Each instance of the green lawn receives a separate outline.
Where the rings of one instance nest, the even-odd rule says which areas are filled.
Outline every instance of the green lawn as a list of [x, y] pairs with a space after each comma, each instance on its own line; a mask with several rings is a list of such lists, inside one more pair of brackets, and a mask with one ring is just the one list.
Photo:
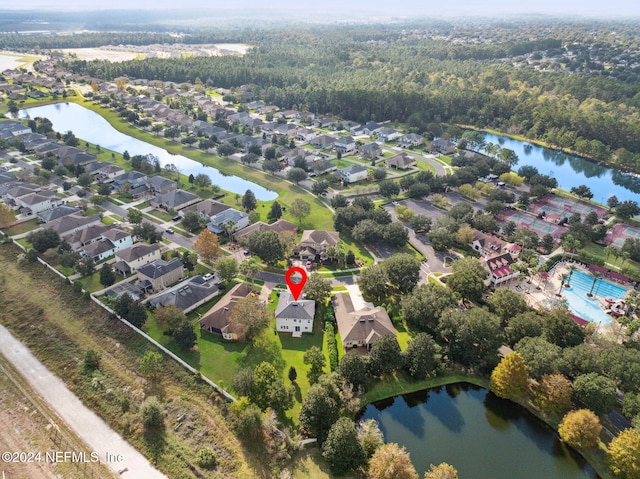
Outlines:
[[171, 221], [172, 217], [168, 212], [161, 210], [155, 210], [155, 209], [150, 211], [146, 214], [152, 215], [157, 218], [165, 222]]
[[365, 405], [380, 400], [399, 395], [459, 382], [466, 382], [487, 388], [488, 386], [488, 381], [478, 378], [472, 378], [468, 376], [454, 374], [419, 380], [414, 380], [403, 372], [400, 372], [393, 376], [383, 378], [373, 383], [373, 384], [363, 397], [363, 405]]
[[447, 164], [445, 165], [451, 166], [451, 157], [446, 155], [441, 155], [437, 157], [441, 162]]
[[[211, 380], [233, 393], [230, 387], [232, 379], [241, 368], [255, 367], [263, 361], [268, 361], [281, 371], [286, 384], [290, 384], [287, 378], [289, 367], [294, 366], [298, 373], [297, 385], [295, 389], [295, 401], [293, 409], [287, 411], [287, 416], [291, 422], [297, 422], [302, 400], [310, 386], [306, 374], [308, 367], [303, 362], [303, 354], [314, 345], [322, 349], [323, 345], [323, 326], [317, 321], [312, 334], [305, 334], [300, 338], [292, 338], [290, 334], [275, 332], [275, 322], [257, 338], [253, 345], [243, 342], [224, 341], [220, 336], [196, 329], [198, 336], [196, 348], [186, 352], [177, 347], [171, 338], [163, 334], [156, 324], [152, 311], [143, 329], [147, 334], [176, 354]], [[193, 321], [197, 322], [198, 313], [203, 314], [223, 296], [219, 296], [188, 315]], [[277, 303], [277, 296], [272, 292], [269, 306], [273, 311]]]
[[38, 228], [39, 224], [38, 223], [38, 218], [34, 218], [30, 220], [4, 229], [3, 230], [4, 232], [11, 236], [22, 234], [29, 232]]
[[640, 269], [640, 263], [634, 261], [630, 259], [625, 261], [623, 257], [616, 258], [612, 253], [607, 257], [605, 246], [596, 244], [592, 242], [588, 242], [581, 250], [602, 260], [609, 264], [617, 266], [620, 268], [631, 268]]
[[432, 164], [425, 160], [421, 160], [419, 159], [416, 164], [417, 168], [421, 171], [429, 171], [433, 173], [435, 176], [436, 172], [436, 168]]
[[101, 290], [105, 288], [100, 282], [100, 274], [97, 269], [92, 275], [78, 279], [82, 284], [84, 289], [93, 292]]

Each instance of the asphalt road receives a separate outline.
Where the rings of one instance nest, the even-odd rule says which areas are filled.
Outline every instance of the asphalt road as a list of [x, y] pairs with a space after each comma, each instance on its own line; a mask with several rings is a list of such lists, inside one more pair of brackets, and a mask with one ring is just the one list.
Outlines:
[[[154, 468], [145, 457], [114, 431], [101, 419], [85, 406], [66, 386], [63, 382], [50, 371], [18, 340], [5, 328], [0, 324], [0, 349], [5, 356], [30, 384], [47, 402], [50, 406], [62, 419], [91, 449], [99, 454], [100, 460], [121, 477], [133, 479], [167, 479], [167, 477]], [[107, 454], [122, 459], [107, 462]]]

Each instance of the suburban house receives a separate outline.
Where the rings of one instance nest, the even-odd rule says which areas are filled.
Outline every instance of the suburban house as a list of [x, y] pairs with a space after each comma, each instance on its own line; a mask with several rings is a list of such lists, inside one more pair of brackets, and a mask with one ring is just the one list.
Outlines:
[[322, 118], [320, 119], [314, 119], [312, 123], [313, 126], [317, 128], [324, 128], [328, 127], [336, 121], [330, 118]]
[[392, 141], [403, 136], [403, 133], [391, 128], [383, 128], [377, 131], [377, 140], [383, 142], [387, 142]]
[[73, 215], [68, 215], [52, 220], [44, 225], [44, 229], [51, 229], [57, 232], [61, 237], [88, 227], [94, 225], [101, 224], [101, 219], [99, 215], [96, 215], [89, 217], [82, 216], [78, 214], [71, 214]]
[[15, 198], [14, 201], [19, 208], [20, 213], [27, 215], [36, 214], [56, 207], [62, 205], [62, 200], [56, 196], [55, 192], [48, 190], [39, 190], [41, 191], [34, 192], [21, 196]]
[[382, 150], [378, 144], [374, 142], [361, 146], [358, 150], [361, 155], [365, 158], [372, 159], [377, 158], [382, 152]]
[[234, 237], [238, 240], [243, 238], [247, 238], [252, 232], [274, 231], [279, 234], [296, 234], [298, 229], [297, 225], [286, 220], [280, 219], [271, 224], [269, 224], [259, 221], [239, 230], [234, 233]]
[[313, 157], [311, 164], [309, 166], [312, 170], [309, 174], [310, 177], [318, 176], [326, 174], [330, 172], [337, 171], [337, 167], [329, 160], [324, 158]]
[[519, 271], [512, 269], [511, 265], [516, 262], [509, 253], [504, 253], [500, 254], [495, 254], [491, 256], [484, 257], [482, 261], [484, 265], [489, 271], [489, 276], [487, 283], [496, 286], [519, 276]]
[[314, 130], [307, 128], [299, 128], [296, 133], [296, 135], [295, 139], [299, 141], [303, 141], [306, 142], [310, 141], [314, 137], [318, 136], [318, 132]]
[[151, 199], [151, 206], [168, 210], [172, 209], [176, 210], [180, 210], [201, 200], [201, 199], [198, 195], [179, 189], [162, 194], [158, 194]]
[[397, 145], [402, 148], [415, 147], [424, 144], [425, 138], [415, 133], [411, 133], [401, 137]]
[[411, 167], [416, 165], [417, 161], [416, 158], [406, 153], [400, 153], [384, 160], [386, 168], [403, 169], [407, 169]]
[[113, 178], [114, 188], [120, 190], [128, 189], [128, 194], [134, 197], [142, 195], [148, 191], [148, 187], [146, 183], [148, 179], [147, 175], [144, 174], [137, 171], [131, 171]]
[[326, 148], [331, 148], [334, 144], [337, 139], [327, 134], [314, 137], [309, 140], [309, 144], [314, 147], [323, 149]]
[[222, 203], [209, 199], [204, 200], [186, 207], [183, 210], [183, 212], [189, 211], [193, 211], [199, 214], [202, 219], [208, 220], [213, 217], [225, 210], [232, 208], [224, 203]]
[[182, 310], [185, 314], [205, 303], [217, 295], [219, 291], [218, 287], [214, 283], [214, 281], [205, 281], [202, 276], [194, 276], [180, 283], [175, 286], [160, 293], [148, 300], [153, 308], [164, 306], [172, 305]]
[[228, 208], [211, 217], [207, 227], [213, 233], [218, 234], [232, 232], [244, 228], [249, 225], [249, 218], [248, 214], [232, 208]]
[[340, 137], [335, 141], [334, 146], [337, 152], [344, 154], [352, 152], [356, 150], [356, 143], [354, 139], [350, 136]]
[[40, 219], [41, 222], [48, 222], [68, 215], [75, 214], [80, 212], [79, 208], [63, 204], [57, 207], [37, 213], [37, 215]]
[[160, 259], [142, 266], [138, 270], [138, 285], [140, 289], [149, 292], [156, 292], [164, 290], [170, 285], [184, 278], [184, 266], [182, 262], [179, 258], [173, 258], [168, 261]]
[[129, 247], [133, 244], [133, 238], [131, 234], [126, 231], [113, 227], [108, 227], [100, 236], [100, 238], [78, 248], [80, 253], [92, 258], [96, 262], [106, 259], [114, 255], [116, 252]]
[[278, 304], [275, 312], [276, 324], [276, 331], [281, 332], [291, 332], [293, 337], [301, 337], [302, 333], [307, 332], [312, 332], [315, 312], [315, 300], [294, 300], [293, 296], [287, 291], [280, 292]]
[[32, 133], [32, 129], [16, 121], [7, 121], [5, 122], [0, 122], [0, 138], [7, 139], [17, 136]]
[[365, 167], [358, 165], [352, 165], [338, 170], [338, 174], [340, 178], [345, 184], [354, 183], [368, 178], [368, 171]]
[[159, 244], [151, 244], [140, 242], [115, 253], [116, 261], [114, 265], [115, 271], [125, 276], [135, 272], [142, 266], [153, 261], [155, 261], [161, 258], [160, 249]]
[[358, 348], [363, 348], [368, 351], [376, 341], [381, 337], [385, 335], [397, 335], [396, 331], [387, 312], [384, 308], [380, 307], [373, 308], [369, 307], [356, 311], [349, 295], [344, 293], [340, 293], [334, 295], [331, 299], [341, 340], [345, 351]]
[[12, 182], [17, 180], [17, 178], [13, 172], [8, 171], [1, 169], [0, 170], [0, 185]]
[[177, 189], [177, 184], [175, 181], [165, 178], [161, 176], [154, 176], [147, 179], [147, 185], [150, 191], [155, 194], [165, 194]]
[[383, 128], [382, 126], [377, 123], [373, 121], [368, 121], [362, 128], [362, 132], [361, 134], [365, 135], [370, 136], [379, 131]]
[[444, 139], [439, 138], [432, 141], [428, 148], [430, 152], [435, 153], [447, 154], [451, 154], [456, 151], [456, 147], [455, 143]]
[[313, 261], [318, 260], [324, 261], [329, 258], [326, 253], [328, 247], [337, 245], [339, 241], [339, 233], [334, 231], [318, 230], [303, 230], [301, 241], [297, 247], [299, 257], [303, 260], [309, 260]]
[[246, 283], [240, 283], [235, 286], [206, 313], [205, 313], [199, 321], [200, 328], [214, 334], [220, 334], [226, 340], [238, 340], [243, 335], [244, 331], [230, 324], [230, 319], [231, 313], [238, 301], [249, 296], [253, 289]]

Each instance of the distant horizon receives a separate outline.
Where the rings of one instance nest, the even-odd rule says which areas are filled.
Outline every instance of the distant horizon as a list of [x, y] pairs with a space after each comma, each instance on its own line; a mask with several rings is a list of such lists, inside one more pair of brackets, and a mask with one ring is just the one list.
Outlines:
[[363, 18], [385, 14], [391, 18], [430, 17], [474, 16], [489, 17], [500, 17], [521, 15], [572, 16], [579, 18], [594, 17], [617, 19], [635, 17], [640, 17], [640, 1], [636, 5], [625, 0], [611, 0], [607, 2], [579, 2], [575, 0], [560, 2], [556, 0], [539, 0], [535, 2], [517, 2], [506, 0], [486, 0], [480, 3], [475, 0], [450, 0], [446, 2], [437, 2], [433, 0], [398, 0], [391, 4], [379, 0], [343, 2], [332, 0], [306, 5], [302, 2], [289, 0], [274, 0], [268, 4], [258, 0], [238, 0], [232, 4], [205, 0], [184, 0], [178, 4], [171, 0], [109, 0], [108, 5], [77, 0], [60, 0], [53, 6], [49, 0], [22, 0], [24, 1], [1, 6], [0, 10], [54, 12], [87, 12], [129, 10], [148, 11], [181, 11], [187, 13], [208, 13], [216, 11], [253, 14], [257, 11], [272, 10], [289, 10], [292, 16], [303, 16], [307, 14], [323, 12], [326, 16], [335, 12], [335, 20], [346, 21], [344, 13], [358, 11]]

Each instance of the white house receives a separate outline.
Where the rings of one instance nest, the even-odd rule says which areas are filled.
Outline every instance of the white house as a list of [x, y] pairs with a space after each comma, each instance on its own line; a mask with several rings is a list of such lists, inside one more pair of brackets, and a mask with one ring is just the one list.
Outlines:
[[291, 332], [293, 337], [299, 337], [305, 332], [312, 332], [315, 312], [315, 301], [311, 300], [294, 300], [292, 295], [287, 291], [283, 291], [280, 295], [278, 305], [275, 312], [276, 322], [276, 330], [279, 332]]
[[211, 219], [207, 226], [210, 231], [216, 234], [224, 233], [230, 231], [237, 231], [249, 225], [249, 217], [246, 213], [230, 208], [224, 210], [217, 214], [211, 217]]
[[352, 165], [338, 170], [338, 173], [341, 179], [345, 184], [350, 183], [354, 183], [361, 180], [367, 179], [368, 175], [368, 170], [362, 166], [356, 165]]

